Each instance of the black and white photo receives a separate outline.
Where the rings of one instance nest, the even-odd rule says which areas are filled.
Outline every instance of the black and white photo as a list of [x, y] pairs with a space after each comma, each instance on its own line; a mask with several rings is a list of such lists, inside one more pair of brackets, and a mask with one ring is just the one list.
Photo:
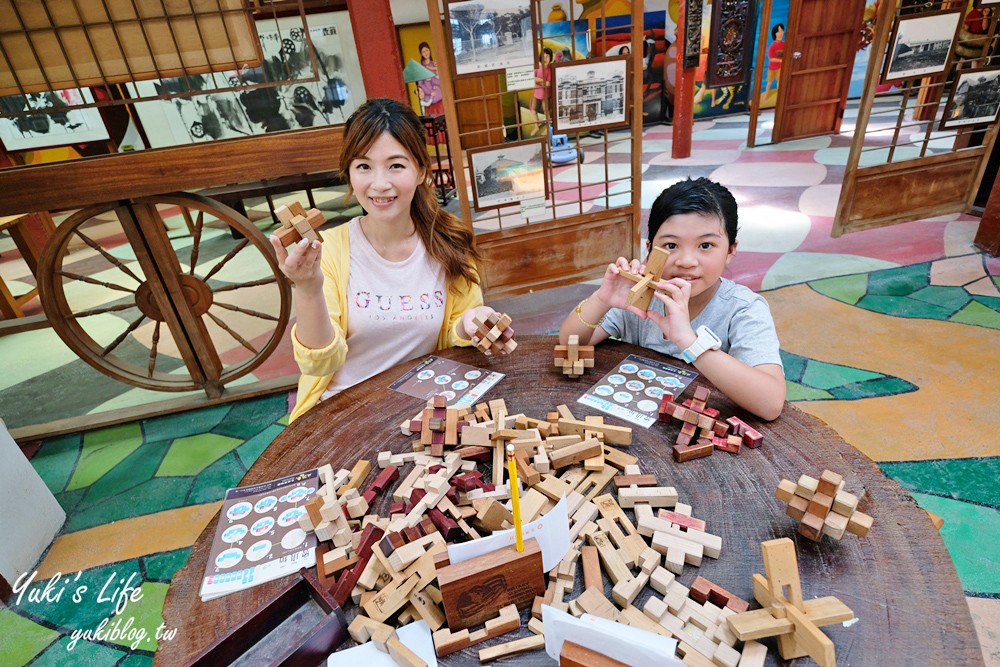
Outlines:
[[475, 210], [485, 210], [505, 206], [526, 199], [546, 196], [547, 190], [545, 175], [544, 140], [540, 139], [487, 147], [468, 151]]
[[596, 60], [590, 60], [579, 63], [557, 64], [553, 69], [553, 87], [556, 111], [553, 115], [555, 133], [585, 130], [592, 130], [623, 125], [627, 122], [628, 56]]
[[446, 3], [446, 24], [452, 46], [451, 53], [457, 77], [476, 75], [495, 70], [535, 64], [531, 8], [530, 0], [493, 0], [476, 2], [461, 0]]
[[912, 78], [944, 73], [948, 66], [963, 12], [960, 9], [903, 16], [899, 18], [890, 42], [890, 49], [882, 79], [882, 83], [887, 83]]
[[1000, 107], [1000, 67], [991, 69], [967, 71], [960, 74], [955, 80], [951, 94], [946, 105], [941, 125], [942, 130], [961, 126], [990, 123], [996, 121]]

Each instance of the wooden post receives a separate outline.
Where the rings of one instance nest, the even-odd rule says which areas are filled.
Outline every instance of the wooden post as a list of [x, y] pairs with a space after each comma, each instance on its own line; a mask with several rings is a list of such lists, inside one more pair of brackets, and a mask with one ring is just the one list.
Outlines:
[[[644, 100], [642, 62], [644, 35], [644, 0], [632, 0], [632, 16], [631, 55], [633, 101], [632, 116], [632, 151], [633, 155], [631, 177], [632, 211], [640, 212], [642, 204], [642, 159], [637, 159], [641, 154], [644, 129], [643, 124], [643, 108]], [[643, 235], [641, 215], [636, 214], [633, 219], [632, 248], [632, 257], [640, 257], [642, 252], [641, 239]]]
[[1000, 175], [994, 181], [994, 182], [974, 240], [975, 246], [995, 257], [1000, 255]]
[[679, 11], [676, 44], [680, 46], [677, 51], [676, 64], [676, 79], [674, 101], [674, 114], [672, 130], [672, 145], [671, 156], [674, 160], [690, 157], [692, 136], [694, 83], [695, 68], [684, 69], [684, 54], [686, 10], [685, 0], [681, 0], [679, 4]]
[[753, 81], [749, 97], [750, 105], [750, 113], [748, 126], [747, 147], [752, 148], [756, 146], [757, 123], [760, 110], [761, 97], [760, 90], [763, 74], [766, 64], [766, 49], [768, 33], [767, 27], [770, 22], [772, 0], [763, 0], [760, 23], [760, 35], [757, 47], [757, 56], [754, 70]]
[[409, 105], [409, 99], [402, 73], [402, 63], [389, 0], [347, 0], [348, 8], [357, 47], [357, 54], [365, 86], [367, 98], [386, 97], [396, 99]]

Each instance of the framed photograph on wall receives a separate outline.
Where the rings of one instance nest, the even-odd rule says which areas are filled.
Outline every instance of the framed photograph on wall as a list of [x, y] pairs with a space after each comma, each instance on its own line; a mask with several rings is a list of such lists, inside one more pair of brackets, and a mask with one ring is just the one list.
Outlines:
[[[134, 106], [153, 148], [248, 136], [283, 130], [341, 124], [366, 97], [358, 59], [352, 56], [356, 49], [348, 11], [308, 15], [309, 41], [305, 39], [301, 17], [295, 16], [257, 21], [257, 30], [265, 64], [243, 72], [243, 81], [249, 84], [288, 79], [288, 83], [244, 90], [214, 90], [240, 85], [236, 72], [223, 72], [139, 82], [127, 85], [128, 94], [140, 99], [166, 93], [206, 91], [199, 95], [136, 102]], [[315, 57], [319, 81], [306, 81], [314, 76], [309, 44]]]
[[94, 99], [89, 89], [69, 89], [60, 91], [7, 96], [0, 98], [0, 109], [7, 113], [39, 109], [38, 113], [0, 118], [0, 140], [7, 151], [22, 151], [108, 140], [109, 134], [97, 108], [69, 108], [60, 111], [60, 107], [92, 103]]
[[1000, 0], [974, 0], [973, 6], [978, 8], [979, 7], [986, 7], [996, 5], [1000, 5]]
[[889, 41], [890, 47], [882, 76], [882, 84], [900, 81], [905, 79], [943, 74], [947, 71], [963, 14], [963, 10], [959, 9], [910, 15], [899, 17]]
[[992, 123], [996, 121], [1000, 107], [1000, 67], [960, 72], [955, 81], [945, 107], [940, 129], [944, 130], [963, 126]]
[[554, 92], [555, 111], [553, 115], [554, 133], [561, 133], [609, 128], [628, 124], [629, 55], [616, 57], [589, 60], [578, 63], [564, 63], [553, 66], [552, 88]]
[[449, 51], [456, 77], [474, 76], [501, 69], [536, 64], [533, 23], [530, 0], [493, 0], [489, 2], [462, 0], [446, 0], [444, 8], [447, 37], [453, 47]]
[[470, 167], [474, 207], [478, 211], [499, 208], [526, 199], [548, 196], [547, 181], [545, 177], [545, 139], [537, 139], [467, 150]]

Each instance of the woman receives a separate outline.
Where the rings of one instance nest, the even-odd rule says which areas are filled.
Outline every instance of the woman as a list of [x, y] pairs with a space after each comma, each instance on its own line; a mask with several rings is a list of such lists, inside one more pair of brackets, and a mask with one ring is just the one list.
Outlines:
[[429, 70], [434, 73], [435, 77], [416, 82], [417, 89], [424, 115], [436, 115], [444, 113], [442, 88], [436, 64], [431, 55], [431, 50], [428, 42], [421, 42], [418, 47], [421, 58], [421, 64]]
[[431, 189], [430, 166], [423, 126], [413, 110], [398, 101], [379, 98], [363, 103], [346, 122], [340, 169], [349, 177], [351, 190], [367, 214], [323, 233], [324, 243], [301, 241], [286, 251], [274, 236], [270, 237], [282, 271], [296, 287], [296, 323], [291, 332], [296, 361], [302, 371], [297, 402], [290, 418], [296, 419], [316, 403], [401, 362], [444, 347], [469, 345], [476, 331], [475, 316], [487, 317], [496, 311], [484, 306], [476, 265], [481, 259], [471, 230], [457, 218], [439, 207]]

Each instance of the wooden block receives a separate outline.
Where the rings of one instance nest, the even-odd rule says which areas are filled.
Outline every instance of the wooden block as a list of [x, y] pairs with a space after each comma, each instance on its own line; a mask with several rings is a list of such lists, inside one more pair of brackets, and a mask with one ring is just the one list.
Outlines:
[[800, 477], [797, 484], [796, 494], [810, 500], [815, 493], [816, 493], [818, 485], [818, 480], [807, 475], [802, 474]]
[[650, 474], [636, 474], [634, 475], [616, 475], [612, 480], [616, 488], [626, 488], [631, 486], [644, 487], [654, 487], [658, 485], [656, 475]]
[[612, 598], [620, 607], [627, 607], [631, 605], [638, 595], [645, 587], [649, 580], [650, 576], [649, 572], [642, 572], [634, 578], [618, 582], [612, 589]]
[[401, 667], [427, 667], [427, 663], [423, 660], [415, 653], [401, 642], [395, 632], [386, 644], [389, 654], [395, 663]]
[[[663, 567], [657, 567], [650, 575], [649, 583], [652, 588], [661, 594], [665, 595], [668, 588], [675, 578], [675, 574]], [[683, 567], [683, 561], [680, 566]]]
[[[619, 613], [617, 608], [604, 596], [603, 591], [596, 588], [586, 588], [584, 591], [576, 600], [578, 604], [584, 612], [612, 621], [616, 621]], [[623, 579], [621, 583], [632, 581]]]
[[806, 512], [809, 501], [802, 496], [796, 494], [791, 499], [786, 510], [786, 514], [797, 521], [801, 521]]
[[584, 589], [595, 588], [600, 591], [604, 590], [603, 580], [601, 571], [598, 551], [596, 547], [588, 545], [582, 547], [581, 552], [584, 583]]
[[691, 444], [680, 444], [674, 445], [672, 449], [673, 457], [676, 462], [680, 463], [699, 458], [710, 456], [713, 452], [715, 448], [711, 440], [703, 439]]
[[812, 514], [822, 519], [824, 519], [831, 509], [833, 502], [833, 497], [817, 491], [809, 501], [806, 511], [807, 514]]
[[601, 531], [591, 532], [587, 537], [589, 543], [598, 549], [600, 561], [605, 572], [614, 585], [620, 581], [632, 578], [633, 574], [624, 561], [618, 551], [614, 546], [605, 532]]
[[679, 549], [683, 554], [683, 561], [688, 564], [700, 567], [704, 554], [704, 546], [673, 534], [658, 531], [653, 534], [652, 541], [652, 547], [660, 553], [666, 555], [666, 568], [676, 574], [680, 574], [677, 568], [677, 556], [674, 549]]
[[523, 552], [518, 553], [513, 546], [497, 550], [466, 561], [438, 569], [437, 576], [449, 628], [454, 631], [482, 623], [496, 615], [500, 608], [513, 604], [520, 608], [530, 607], [536, 595], [541, 596], [545, 590], [541, 553], [536, 539], [525, 540]]
[[584, 431], [589, 430], [599, 432], [604, 436], [604, 441], [608, 443], [620, 445], [630, 445], [632, 440], [632, 430], [628, 427], [623, 427], [606, 424], [591, 424], [584, 421], [560, 418], [559, 423], [559, 429], [561, 434], [574, 434], [584, 436]]
[[619, 470], [623, 470], [626, 466], [638, 463], [638, 457], [606, 444], [603, 447], [605, 460], [606, 464], [609, 464]]
[[664, 519], [683, 528], [693, 528], [702, 531], [706, 531], [706, 524], [703, 520], [697, 519], [681, 513], [664, 509], [660, 509], [657, 513], [657, 518]]
[[764, 667], [766, 662], [767, 648], [765, 645], [753, 640], [749, 640], [744, 643], [743, 649], [738, 667]]
[[557, 469], [577, 463], [596, 456], [602, 452], [602, 445], [597, 439], [591, 439], [572, 445], [555, 450], [549, 455], [550, 465], [552, 469]]
[[603, 452], [603, 446], [595, 457], [584, 459], [584, 470], [595, 472], [600, 472], [604, 470], [605, 464]]
[[822, 530], [823, 534], [838, 540], [842, 538], [848, 526], [849, 522], [848, 517], [832, 512], [824, 518], [824, 525]]
[[490, 662], [531, 651], [545, 648], [545, 639], [543, 635], [534, 635], [479, 650], [479, 658], [482, 663]]
[[858, 502], [857, 496], [843, 491], [838, 491], [835, 495], [832, 507], [832, 511], [843, 516], [850, 517], [856, 510]]
[[843, 481], [843, 476], [829, 470], [824, 470], [818, 482], [817, 489], [818, 492], [832, 497], [835, 496], [839, 488]]
[[673, 507], [679, 498], [675, 487], [631, 487], [619, 489], [619, 505], [624, 508], [633, 508], [637, 503], [646, 504], [652, 507]]
[[367, 601], [363, 607], [367, 615], [376, 621], [384, 621], [401, 609], [408, 601], [410, 595], [420, 580], [420, 576], [412, 576], [397, 586], [393, 585], [387, 586]]
[[873, 524], [873, 518], [865, 513], [855, 511], [850, 517], [846, 530], [860, 537], [865, 537]]
[[568, 641], [564, 641], [562, 645], [559, 660], [560, 667], [627, 667], [626, 663], [623, 663], [606, 656], [594, 650], [586, 648], [573, 642]]
[[802, 535], [814, 541], [820, 541], [822, 537], [824, 524], [824, 518], [811, 513], [807, 511], [800, 521], [798, 528], [798, 532]]
[[775, 494], [776, 498], [787, 504], [790, 502], [795, 493], [797, 487], [795, 483], [789, 480], [782, 479], [777, 488]]

